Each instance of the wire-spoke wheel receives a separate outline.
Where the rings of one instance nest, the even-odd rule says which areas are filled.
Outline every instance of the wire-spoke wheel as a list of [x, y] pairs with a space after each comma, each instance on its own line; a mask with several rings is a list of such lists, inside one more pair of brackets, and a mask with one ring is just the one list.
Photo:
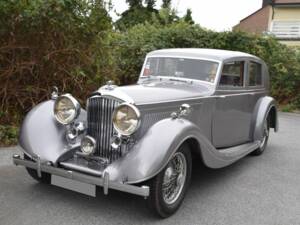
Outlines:
[[170, 161], [164, 174], [162, 192], [163, 190], [163, 197], [164, 201], [168, 204], [173, 204], [178, 198], [183, 188], [185, 182], [186, 176], [186, 171], [187, 165], [185, 157], [182, 152], [176, 152], [175, 154]]
[[164, 218], [169, 216], [176, 212], [176, 211], [180, 206], [184, 198], [186, 192], [189, 185], [191, 176], [192, 162], [190, 150], [187, 145], [182, 145], [175, 153], [171, 158], [165, 168], [155, 177], [150, 181], [150, 196], [148, 199], [149, 206], [160, 216]]

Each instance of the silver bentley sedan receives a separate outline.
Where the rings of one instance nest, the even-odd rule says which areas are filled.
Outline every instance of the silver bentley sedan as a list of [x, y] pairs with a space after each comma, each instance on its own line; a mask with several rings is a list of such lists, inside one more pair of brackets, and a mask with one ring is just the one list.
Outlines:
[[150, 52], [146, 57], [137, 84], [119, 87], [110, 82], [87, 97], [86, 109], [82, 108], [77, 100], [70, 93], [60, 94], [55, 88], [49, 100], [41, 103], [32, 109], [25, 118], [20, 130], [19, 143], [24, 155], [13, 155], [13, 162], [17, 165], [24, 165], [30, 176], [40, 182], [48, 183], [92, 196], [96, 196], [96, 187], [101, 187], [106, 195], [112, 189], [142, 196], [146, 199], [151, 209], [162, 217], [169, 217], [180, 207], [192, 178], [192, 162], [201, 163], [210, 168], [221, 168], [227, 166], [248, 155], [261, 155], [267, 147], [270, 127], [278, 131], [278, 125], [276, 104], [273, 98], [269, 96], [269, 76], [266, 64], [259, 58], [245, 53], [221, 50], [205, 49], [167, 49]]

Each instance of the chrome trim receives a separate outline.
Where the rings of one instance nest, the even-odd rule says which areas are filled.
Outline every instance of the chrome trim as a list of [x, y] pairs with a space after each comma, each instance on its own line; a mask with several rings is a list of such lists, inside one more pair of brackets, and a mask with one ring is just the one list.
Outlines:
[[213, 86], [217, 86], [219, 78], [219, 73], [220, 75], [223, 64], [223, 60], [212, 59], [201, 57], [194, 57], [175, 55], [170, 55], [158, 54], [156, 55], [147, 55], [144, 61], [144, 62], [139, 78], [143, 78], [147, 76], [143, 76], [144, 68], [145, 70], [146, 63], [149, 58], [159, 58], [157, 57], [166, 58], [179, 58], [192, 59], [205, 61], [218, 63], [219, 64], [218, 67], [215, 77], [214, 82], [210, 82], [194, 79], [190, 79], [188, 80], [192, 80], [196, 83], [200, 82], [199, 83], [203, 82], [209, 84], [210, 84]]
[[57, 86], [53, 86], [53, 90], [51, 94], [51, 98], [52, 100], [56, 100], [57, 99], [59, 94], [57, 93], [59, 93], [58, 88]]
[[[219, 98], [219, 95], [217, 95], [213, 94], [215, 95], [206, 96], [202, 96], [190, 98], [178, 99], [165, 101], [149, 102], [145, 103], [137, 104], [138, 106], [151, 105], [167, 103], [171, 103], [183, 101], [201, 100], [202, 99]], [[224, 94], [224, 96], [235, 96], [246, 95], [252, 93], [250, 90], [244, 90], [245, 92], [236, 94]], [[267, 91], [263, 91], [259, 92], [252, 92], [255, 94], [262, 94], [266, 92]], [[157, 108], [161, 108], [160, 105], [159, 107], [155, 107]], [[227, 90], [230, 91], [234, 91], [232, 90]], [[203, 104], [201, 103], [196, 103], [199, 104]], [[243, 91], [242, 89], [240, 92]], [[220, 91], [222, 90], [217, 90]], [[250, 91], [248, 92], [245, 91]], [[194, 105], [196, 104], [191, 104]], [[223, 93], [223, 90], [222, 91]]]
[[[86, 135], [86, 136], [82, 138], [80, 148], [83, 153], [87, 155], [91, 155], [91, 154], [95, 153], [96, 148], [96, 144], [97, 144], [95, 139], [92, 137], [88, 135]], [[91, 141], [92, 145], [93, 143], [93, 148], [92, 152], [88, 153], [84, 151], [83, 150], [83, 141], [86, 140], [86, 139], [90, 141]]]
[[[53, 111], [54, 111], [54, 115], [57, 121], [62, 124], [65, 125], [71, 124], [75, 119], [79, 116], [81, 107], [79, 103], [71, 94], [67, 93], [67, 94], [62, 95], [58, 97], [57, 98], [55, 101]], [[75, 109], [76, 114], [75, 115], [73, 119], [69, 122], [67, 123], [63, 121], [59, 120], [56, 114], [56, 108], [57, 102], [58, 102], [63, 98], [68, 98], [72, 103]]]
[[133, 104], [134, 104], [134, 100], [127, 94], [123, 91], [122, 92], [121, 87], [117, 88], [112, 89], [114, 90], [109, 90], [105, 87], [107, 86], [101, 86], [103, 87], [99, 88], [97, 92], [101, 95], [100, 96], [108, 98], [112, 98], [116, 99], [121, 102], [127, 102]]
[[[143, 186], [141, 187], [124, 183], [117, 182], [109, 180], [109, 174], [107, 171], [105, 178], [101, 178], [88, 175], [73, 171], [63, 169], [47, 165], [48, 164], [41, 164], [40, 168], [42, 172], [64, 177], [70, 179], [78, 181], [95, 185], [104, 187], [105, 191], [107, 191], [107, 192], [103, 194], [107, 194], [108, 193], [108, 189], [112, 189], [129, 193], [145, 197], [149, 196], [150, 191], [148, 186]], [[18, 155], [14, 155], [13, 158], [13, 162], [15, 165], [19, 165], [34, 169], [37, 169], [37, 163], [32, 161], [23, 159]]]
[[94, 154], [101, 157], [106, 158], [111, 162], [117, 159], [121, 156], [121, 148], [115, 150], [111, 148], [111, 139], [115, 133], [113, 128], [112, 117], [114, 111], [120, 103], [120, 100], [113, 98], [109, 98], [101, 96], [94, 96], [88, 99], [87, 114], [87, 135], [93, 137], [96, 141], [96, 150]]
[[109, 194], [108, 193], [109, 181], [109, 176], [108, 172], [105, 171], [103, 175], [103, 190], [105, 195]]
[[41, 161], [39, 156], [38, 155], [36, 160], [37, 162], [37, 174], [40, 179], [42, 177], [41, 170]]
[[[138, 108], [132, 104], [128, 103], [123, 103], [121, 104], [115, 108], [115, 109], [112, 115], [112, 120], [113, 126], [116, 131], [123, 136], [128, 137], [132, 135], [139, 129], [141, 122], [141, 114]], [[120, 107], [124, 107], [122, 106], [127, 106], [131, 108], [132, 108], [135, 113], [137, 117], [138, 123], [135, 129], [132, 133], [128, 134], [124, 134], [124, 132], [117, 127], [114, 122], [114, 120], [116, 113]]]

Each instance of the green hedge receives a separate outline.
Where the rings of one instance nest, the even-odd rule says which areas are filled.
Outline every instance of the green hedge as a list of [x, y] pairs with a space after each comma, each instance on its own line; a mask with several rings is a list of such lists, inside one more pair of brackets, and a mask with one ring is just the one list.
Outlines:
[[122, 82], [134, 82], [137, 78], [138, 72], [142, 64], [144, 56], [150, 51], [157, 49], [168, 48], [211, 48], [241, 51], [256, 55], [264, 60], [267, 64], [269, 68], [271, 80], [271, 94], [281, 103], [293, 103], [300, 108], [300, 55], [297, 51], [279, 43], [278, 41], [271, 37], [256, 36], [241, 32], [224, 32], [220, 33], [206, 30], [197, 25], [191, 25], [182, 22], [165, 26], [154, 25], [148, 24], [135, 26], [127, 32], [117, 35], [114, 45], [119, 46], [117, 50], [120, 55], [117, 64], [120, 69], [120, 78]]
[[15, 142], [16, 130], [26, 113], [39, 102], [48, 99], [53, 85], [57, 85], [62, 92], [70, 92], [80, 100], [84, 106], [87, 95], [99, 87], [107, 80], [113, 79], [120, 85], [130, 84], [136, 81], [145, 56], [149, 51], [165, 48], [213, 48], [243, 51], [259, 56], [268, 64], [271, 76], [272, 94], [280, 103], [289, 104], [290, 108], [300, 108], [300, 52], [281, 44], [271, 37], [262, 37], [239, 32], [225, 32], [219, 33], [206, 30], [197, 25], [192, 25], [180, 20], [174, 23], [162, 25], [158, 22], [142, 24], [133, 27], [126, 31], [116, 31], [101, 1], [61, 0], [35, 1], [11, 0], [9, 1], [0, 1], [0, 143], [8, 145]]

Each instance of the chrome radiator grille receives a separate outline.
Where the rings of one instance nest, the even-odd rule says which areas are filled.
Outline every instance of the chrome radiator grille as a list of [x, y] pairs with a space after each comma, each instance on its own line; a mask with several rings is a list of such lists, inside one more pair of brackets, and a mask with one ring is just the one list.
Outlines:
[[121, 149], [112, 149], [110, 145], [111, 145], [111, 138], [113, 135], [113, 131], [112, 116], [114, 109], [121, 103], [113, 99], [107, 98], [105, 97], [98, 96], [88, 99], [87, 106], [87, 122], [88, 120], [87, 129], [87, 134], [91, 136], [95, 139], [97, 143], [95, 155], [108, 159], [111, 162], [121, 157]]

